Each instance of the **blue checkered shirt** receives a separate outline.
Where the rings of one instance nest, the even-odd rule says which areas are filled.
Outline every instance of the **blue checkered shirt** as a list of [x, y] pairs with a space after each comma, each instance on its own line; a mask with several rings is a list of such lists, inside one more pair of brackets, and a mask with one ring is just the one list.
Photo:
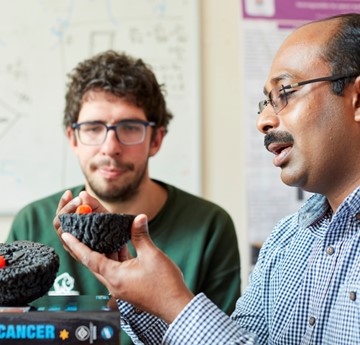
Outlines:
[[303, 345], [307, 344], [338, 345], [360, 344], [360, 187], [345, 199], [334, 215], [323, 195], [313, 195], [297, 213], [281, 220], [261, 249], [257, 263], [251, 275], [249, 285], [237, 303], [236, 308], [231, 317], [227, 316], [203, 294], [196, 295], [171, 325], [166, 325], [163, 321], [145, 313], [139, 313], [130, 305], [119, 301], [123, 329], [129, 333], [136, 344], [212, 344], [242, 344]]

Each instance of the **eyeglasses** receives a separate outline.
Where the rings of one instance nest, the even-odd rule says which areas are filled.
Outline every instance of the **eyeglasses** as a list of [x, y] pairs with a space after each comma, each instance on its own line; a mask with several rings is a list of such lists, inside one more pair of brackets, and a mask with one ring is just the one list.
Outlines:
[[258, 115], [262, 112], [269, 103], [273, 108], [275, 113], [277, 114], [287, 106], [288, 102], [288, 95], [292, 93], [288, 90], [291, 89], [308, 84], [317, 82], [326, 81], [336, 81], [347, 78], [352, 78], [358, 75], [351, 75], [349, 76], [330, 76], [312, 79], [284, 86], [285, 85], [281, 85], [281, 88], [275, 88], [271, 90], [268, 96], [268, 99], [259, 102], [259, 108]]
[[150, 122], [139, 120], [123, 120], [114, 125], [106, 125], [105, 123], [98, 121], [93, 121], [77, 123], [73, 123], [71, 127], [75, 130], [77, 130], [79, 140], [82, 144], [94, 146], [103, 144], [105, 142], [107, 135], [110, 130], [114, 130], [117, 140], [124, 145], [134, 145], [142, 143], [144, 141], [146, 133], [146, 128], [149, 126], [155, 126], [155, 122]]

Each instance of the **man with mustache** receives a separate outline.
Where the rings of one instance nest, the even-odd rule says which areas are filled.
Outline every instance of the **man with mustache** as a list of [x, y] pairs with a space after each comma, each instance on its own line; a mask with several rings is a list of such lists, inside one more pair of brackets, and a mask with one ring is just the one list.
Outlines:
[[[62, 234], [57, 216], [53, 222], [68, 251], [92, 271], [118, 301], [124, 328], [135, 338], [146, 344], [297, 344], [328, 344], [347, 345], [360, 343], [360, 73], [360, 14], [345, 14], [306, 24], [294, 31], [284, 42], [274, 58], [264, 90], [266, 100], [259, 103], [258, 129], [265, 135], [265, 146], [274, 156], [274, 165], [281, 168], [281, 178], [284, 183], [314, 193], [298, 212], [283, 219], [279, 222], [263, 246], [248, 286], [230, 318], [218, 308], [205, 294], [194, 295], [187, 287], [178, 268], [152, 243], [147, 227], [147, 217], [141, 214], [135, 219], [132, 230], [132, 242], [138, 254], [137, 258], [127, 257], [124, 250], [109, 259], [93, 251], [68, 234]], [[72, 211], [82, 200], [99, 207], [98, 201], [85, 193], [72, 200], [66, 193], [60, 201], [58, 214]], [[144, 312], [135, 314], [132, 305]], [[151, 287], [152, 295], [148, 294], [144, 286]]]
[[[238, 245], [233, 222], [228, 213], [217, 205], [165, 183], [149, 178], [148, 160], [159, 151], [172, 116], [166, 107], [163, 85], [159, 85], [150, 67], [141, 60], [113, 51], [106, 51], [80, 63], [70, 75], [66, 96], [66, 103], [63, 123], [71, 147], [78, 159], [85, 178], [85, 185], [75, 187], [70, 190], [70, 197], [76, 197], [82, 190], [87, 192], [101, 201], [110, 213], [147, 214], [149, 221], [149, 228], [155, 243], [179, 266], [190, 289], [195, 293], [205, 291], [224, 312], [231, 313], [240, 294], [240, 263]], [[107, 295], [109, 291], [88, 270], [69, 255], [58, 240], [52, 224], [60, 197], [64, 190], [27, 206], [16, 216], [7, 242], [23, 239], [44, 243], [53, 247], [60, 256], [60, 269], [51, 294], [64, 294]], [[122, 338], [122, 345], [129, 344]], [[130, 251], [135, 255], [134, 249], [129, 247]]]

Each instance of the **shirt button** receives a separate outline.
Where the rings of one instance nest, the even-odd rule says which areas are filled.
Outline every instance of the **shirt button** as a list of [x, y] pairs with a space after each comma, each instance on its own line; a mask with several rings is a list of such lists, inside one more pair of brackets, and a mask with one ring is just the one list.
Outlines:
[[350, 294], [350, 300], [355, 301], [356, 299], [356, 292], [355, 291], [351, 291]]
[[315, 317], [310, 317], [309, 319], [309, 323], [312, 327], [314, 325], [316, 321]]
[[134, 306], [133, 310], [135, 314], [141, 314], [143, 311], [142, 310], [135, 307]]
[[122, 318], [120, 318], [120, 321], [121, 325], [127, 325], [128, 324], [127, 320], [126, 320]]
[[333, 255], [335, 251], [333, 247], [330, 246], [326, 248], [326, 251], [328, 255]]
[[356, 215], [356, 219], [359, 220], [360, 220], [360, 213], [357, 213]]

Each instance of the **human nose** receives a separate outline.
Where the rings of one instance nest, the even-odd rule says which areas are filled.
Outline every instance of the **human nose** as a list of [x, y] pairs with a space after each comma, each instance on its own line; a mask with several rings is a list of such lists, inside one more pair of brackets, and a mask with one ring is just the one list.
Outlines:
[[268, 131], [279, 126], [279, 118], [277, 114], [276, 114], [271, 106], [267, 106], [259, 115], [256, 122], [257, 129], [262, 133], [266, 134]]
[[101, 147], [101, 151], [105, 154], [110, 155], [119, 155], [121, 152], [121, 148], [122, 146], [118, 138], [115, 127], [109, 127], [107, 131], [105, 139]]

